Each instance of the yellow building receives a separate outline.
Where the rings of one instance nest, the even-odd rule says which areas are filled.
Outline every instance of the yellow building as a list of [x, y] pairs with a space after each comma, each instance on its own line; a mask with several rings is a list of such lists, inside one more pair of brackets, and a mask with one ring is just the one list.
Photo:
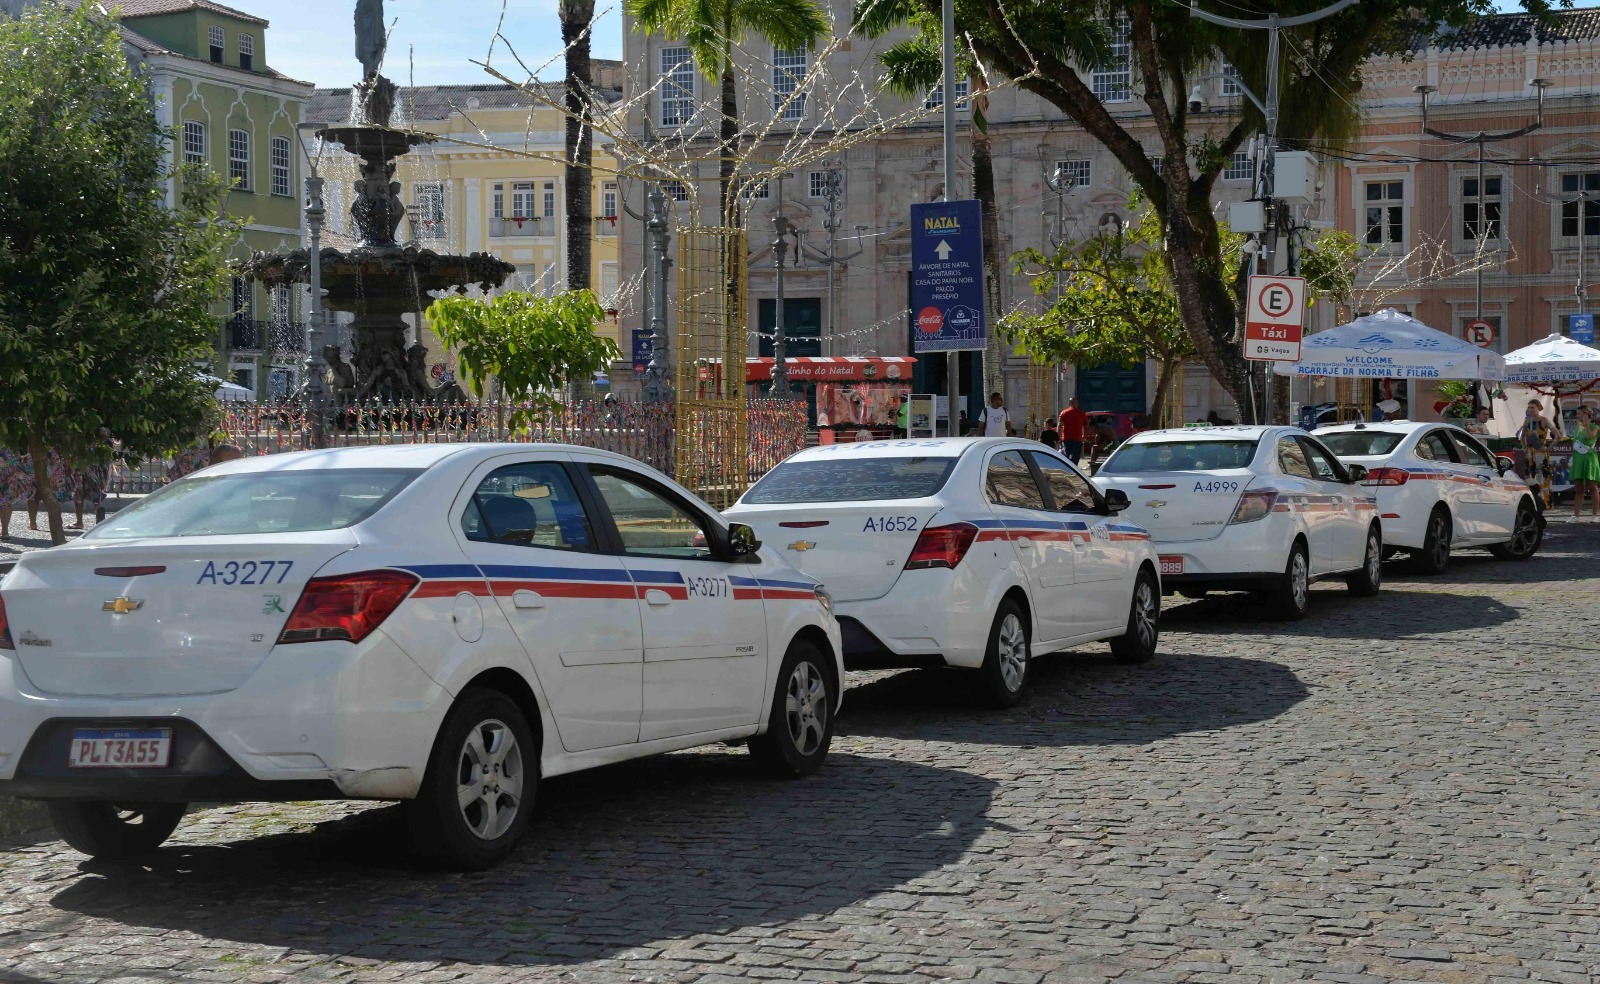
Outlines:
[[[395, 115], [397, 125], [439, 136], [399, 160], [396, 175], [408, 213], [396, 235], [402, 242], [443, 253], [490, 252], [518, 268], [504, 287], [546, 294], [563, 291], [568, 283], [564, 115], [526, 92], [506, 85], [460, 85], [401, 88]], [[335, 147], [320, 145], [314, 130], [350, 119], [351, 89], [317, 89], [299, 126], [302, 144], [324, 178], [328, 217], [323, 244], [347, 247], [352, 229], [348, 213], [357, 176], [356, 160]], [[591, 175], [594, 218], [590, 282], [607, 311], [618, 308], [618, 186], [610, 141], [596, 134]], [[595, 60], [595, 81], [609, 100], [620, 99], [620, 63]], [[430, 347], [430, 365], [436, 378], [455, 372], [453, 355], [444, 351], [431, 331], [423, 331], [419, 340]], [[596, 328], [626, 351], [615, 315]], [[561, 99], [558, 86], [545, 90], [553, 102]]]

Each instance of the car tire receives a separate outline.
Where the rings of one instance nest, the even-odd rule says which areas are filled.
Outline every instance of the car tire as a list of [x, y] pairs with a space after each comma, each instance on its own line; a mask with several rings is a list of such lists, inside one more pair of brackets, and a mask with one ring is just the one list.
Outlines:
[[1489, 548], [1494, 556], [1502, 560], [1524, 561], [1532, 557], [1541, 548], [1544, 531], [1544, 523], [1530, 500], [1525, 499], [1519, 504], [1514, 522], [1512, 539], [1502, 544], [1495, 544]]
[[1369, 528], [1361, 569], [1345, 578], [1350, 594], [1359, 597], [1369, 597], [1377, 595], [1380, 591], [1382, 583], [1382, 562], [1383, 552], [1381, 532], [1378, 526], [1374, 525]]
[[188, 804], [175, 803], [125, 803], [78, 801], [50, 801], [48, 805], [48, 813], [55, 828], [68, 845], [80, 852], [95, 858], [112, 859], [138, 856], [154, 851], [168, 839], [184, 815]]
[[1024, 698], [1031, 661], [1031, 640], [1027, 617], [1017, 601], [1007, 598], [1000, 602], [989, 635], [983, 665], [977, 670], [990, 704], [998, 708], [1015, 707]]
[[1109, 640], [1111, 651], [1118, 662], [1126, 664], [1139, 664], [1147, 662], [1156, 654], [1159, 638], [1160, 593], [1155, 576], [1147, 569], [1141, 569], [1132, 592], [1127, 630], [1124, 634]]
[[1412, 566], [1417, 573], [1430, 576], [1442, 574], [1448, 568], [1453, 535], [1451, 518], [1448, 511], [1437, 507], [1430, 515], [1422, 549], [1412, 553]]
[[1308, 551], [1304, 541], [1297, 539], [1291, 549], [1283, 574], [1276, 577], [1271, 585], [1264, 593], [1271, 618], [1282, 621], [1292, 621], [1304, 618], [1309, 608], [1309, 589], [1310, 583]]
[[474, 871], [494, 867], [508, 856], [529, 824], [540, 775], [539, 748], [523, 713], [516, 703], [500, 691], [474, 687], [462, 692], [442, 724], [418, 797], [405, 805], [414, 848], [419, 854], [452, 869]]
[[833, 714], [838, 702], [834, 677], [822, 649], [810, 640], [796, 639], [790, 646], [781, 665], [765, 732], [750, 739], [746, 745], [764, 773], [780, 778], [794, 778], [814, 773], [821, 767], [830, 747], [833, 728]]

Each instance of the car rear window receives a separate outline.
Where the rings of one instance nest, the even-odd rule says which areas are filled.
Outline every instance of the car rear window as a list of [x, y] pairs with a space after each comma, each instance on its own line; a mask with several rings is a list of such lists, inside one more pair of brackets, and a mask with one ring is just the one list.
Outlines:
[[1100, 469], [1100, 474], [1127, 474], [1145, 472], [1189, 471], [1205, 471], [1246, 468], [1254, 457], [1258, 442], [1254, 440], [1183, 440], [1174, 440], [1126, 443], [1110, 457]]
[[1379, 456], [1391, 454], [1407, 434], [1403, 432], [1365, 430], [1333, 433], [1317, 433], [1317, 438], [1336, 455], [1341, 457], [1360, 456]]
[[215, 535], [252, 535], [333, 530], [352, 526], [368, 518], [421, 473], [418, 469], [333, 469], [256, 472], [221, 476], [191, 475], [116, 513], [85, 535], [86, 539], [118, 539]]
[[741, 500], [746, 504], [781, 504], [811, 502], [867, 501], [923, 497], [935, 494], [943, 487], [957, 459], [949, 456], [935, 457], [894, 457], [791, 461], [781, 464], [758, 482]]

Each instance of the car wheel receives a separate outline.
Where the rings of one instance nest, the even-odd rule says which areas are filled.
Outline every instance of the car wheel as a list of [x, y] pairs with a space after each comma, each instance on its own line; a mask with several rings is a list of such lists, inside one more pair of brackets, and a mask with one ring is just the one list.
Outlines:
[[1266, 593], [1271, 616], [1279, 620], [1297, 620], [1306, 616], [1309, 606], [1309, 591], [1310, 581], [1307, 549], [1303, 541], [1296, 540], [1292, 548], [1283, 574], [1278, 577]]
[[539, 778], [539, 750], [523, 713], [514, 701], [498, 691], [471, 687], [461, 694], [442, 726], [418, 797], [405, 806], [415, 850], [452, 868], [481, 871], [505, 860], [528, 825]]
[[781, 667], [765, 732], [748, 740], [748, 748], [765, 772], [781, 778], [793, 778], [813, 773], [822, 765], [831, 744], [833, 712], [837, 702], [832, 674], [827, 671], [827, 663], [822, 650], [810, 640], [798, 639], [791, 644]]
[[1540, 548], [1544, 531], [1544, 524], [1530, 501], [1525, 499], [1519, 506], [1515, 517], [1512, 539], [1504, 543], [1491, 546], [1490, 551], [1497, 558], [1508, 560], [1522, 561], [1531, 558]]
[[48, 805], [49, 815], [57, 831], [70, 847], [91, 857], [110, 859], [136, 856], [154, 851], [168, 839], [184, 815], [187, 804], [51, 801]]
[[1351, 594], [1360, 597], [1369, 597], [1379, 594], [1382, 582], [1382, 543], [1381, 532], [1377, 526], [1372, 526], [1368, 531], [1362, 568], [1358, 572], [1347, 577], [1346, 582]]
[[984, 662], [978, 671], [990, 701], [994, 706], [1003, 708], [1015, 706], [1022, 700], [1028, 677], [1031, 653], [1031, 644], [1026, 616], [1020, 606], [1008, 597], [1000, 603], [989, 636]]
[[1452, 523], [1448, 512], [1443, 509], [1435, 509], [1429, 519], [1422, 549], [1412, 553], [1413, 568], [1419, 573], [1426, 575], [1438, 575], [1445, 571], [1449, 562], [1452, 538]]
[[1118, 662], [1129, 664], [1145, 663], [1155, 655], [1159, 637], [1160, 593], [1154, 576], [1147, 569], [1140, 571], [1133, 590], [1126, 633], [1110, 640], [1112, 653]]

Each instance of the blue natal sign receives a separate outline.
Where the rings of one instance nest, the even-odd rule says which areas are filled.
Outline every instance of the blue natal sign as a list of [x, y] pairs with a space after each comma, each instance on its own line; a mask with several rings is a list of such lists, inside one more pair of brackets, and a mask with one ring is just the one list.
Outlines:
[[961, 201], [913, 204], [911, 210], [912, 262], [912, 310], [916, 328], [913, 338], [914, 353], [984, 349], [986, 334], [986, 314], [983, 278], [981, 214], [979, 201]]
[[632, 332], [632, 359], [636, 373], [643, 374], [648, 370], [648, 364], [653, 354], [653, 338], [650, 328], [634, 328]]
[[1593, 313], [1581, 313], [1569, 315], [1569, 336], [1572, 341], [1587, 345], [1594, 345], [1595, 336], [1594, 317]]

